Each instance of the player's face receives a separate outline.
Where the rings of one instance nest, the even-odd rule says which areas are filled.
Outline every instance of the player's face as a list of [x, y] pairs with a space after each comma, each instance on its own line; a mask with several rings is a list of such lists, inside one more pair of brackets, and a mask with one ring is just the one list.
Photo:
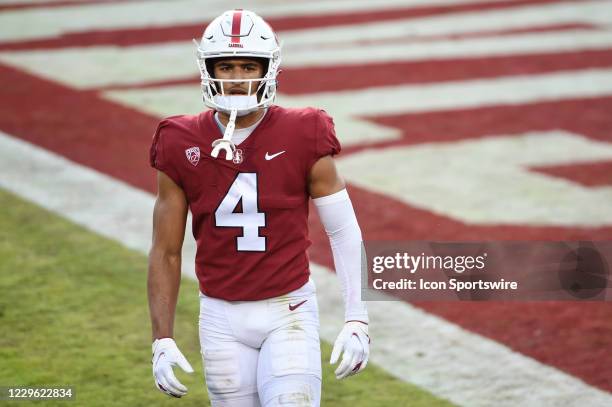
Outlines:
[[[255, 59], [241, 58], [230, 59], [225, 59], [215, 62], [213, 66], [215, 79], [229, 79], [233, 80], [262, 78], [264, 74], [264, 68], [261, 62]], [[223, 90], [226, 95], [249, 95], [249, 81], [239, 82], [223, 82]], [[255, 93], [260, 82], [251, 82], [251, 94]]]

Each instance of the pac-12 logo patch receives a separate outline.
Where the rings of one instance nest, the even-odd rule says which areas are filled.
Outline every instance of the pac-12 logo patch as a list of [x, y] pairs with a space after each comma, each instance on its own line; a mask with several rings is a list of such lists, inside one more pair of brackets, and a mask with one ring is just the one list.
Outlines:
[[188, 160], [193, 166], [197, 166], [199, 162], [200, 158], [200, 151], [199, 147], [192, 147], [185, 150], [186, 156]]

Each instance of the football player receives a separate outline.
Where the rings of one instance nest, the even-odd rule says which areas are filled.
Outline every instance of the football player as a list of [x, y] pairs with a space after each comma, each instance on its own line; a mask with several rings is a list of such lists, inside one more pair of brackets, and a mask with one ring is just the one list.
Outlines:
[[157, 388], [170, 396], [181, 397], [188, 391], [174, 376], [173, 367], [177, 365], [186, 372], [194, 371], [173, 340], [173, 323], [181, 273], [181, 252], [188, 208], [193, 216], [193, 233], [197, 242], [196, 269], [200, 291], [199, 333], [207, 387], [213, 406], [318, 406], [320, 402], [321, 376], [318, 310], [314, 283], [309, 277], [307, 216], [311, 198], [329, 237], [345, 306], [345, 323], [335, 342], [330, 363], [340, 363], [335, 371], [338, 380], [357, 373], [366, 367], [369, 354], [368, 317], [365, 304], [360, 300], [361, 233], [343, 180], [338, 174], [332, 157], [341, 150], [331, 117], [321, 110], [312, 108], [288, 109], [273, 105], [282, 53], [275, 33], [261, 17], [247, 10], [230, 10], [217, 17], [206, 29], [197, 50], [204, 103], [211, 109], [194, 116], [174, 116], [161, 121], [154, 136], [150, 154], [151, 165], [158, 170], [158, 193], [153, 216], [153, 242], [149, 257], [148, 292], [153, 334], [153, 373]]

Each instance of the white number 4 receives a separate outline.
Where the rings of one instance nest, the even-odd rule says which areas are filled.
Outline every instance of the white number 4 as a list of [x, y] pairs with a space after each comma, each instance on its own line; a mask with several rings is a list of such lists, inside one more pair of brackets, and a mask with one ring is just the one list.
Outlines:
[[[263, 252], [266, 248], [266, 238], [259, 235], [259, 227], [265, 227], [265, 213], [258, 211], [257, 177], [257, 173], [239, 173], [222, 201], [215, 212], [215, 224], [219, 227], [239, 227], [243, 228], [242, 235], [237, 237], [237, 251], [250, 251]], [[242, 212], [233, 212], [241, 201], [242, 205]]]

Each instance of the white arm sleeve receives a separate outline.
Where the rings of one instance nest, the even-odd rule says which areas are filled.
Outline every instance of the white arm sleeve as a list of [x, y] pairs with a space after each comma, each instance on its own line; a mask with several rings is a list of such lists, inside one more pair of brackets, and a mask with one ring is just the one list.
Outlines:
[[314, 199], [313, 202], [330, 241], [336, 272], [340, 282], [345, 306], [345, 321], [355, 320], [368, 323], [368, 315], [365, 302], [361, 301], [361, 277], [362, 235], [355, 214], [354, 210], [346, 189], [330, 195]]

